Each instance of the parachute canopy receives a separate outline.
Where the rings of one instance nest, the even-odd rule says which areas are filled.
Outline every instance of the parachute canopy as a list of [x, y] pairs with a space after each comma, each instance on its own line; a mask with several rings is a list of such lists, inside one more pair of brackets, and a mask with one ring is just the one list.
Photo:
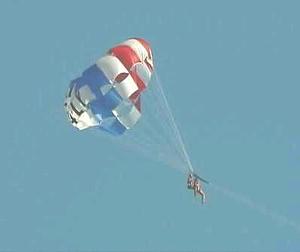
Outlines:
[[101, 58], [94, 64], [84, 71], [82, 75], [71, 82], [66, 96], [64, 105], [69, 119], [73, 126], [81, 130], [92, 127], [96, 127], [113, 135], [122, 135], [127, 129], [131, 129], [141, 117], [141, 94], [147, 87], [153, 72], [153, 63], [152, 52], [149, 43], [140, 38], [132, 38], [112, 48]]

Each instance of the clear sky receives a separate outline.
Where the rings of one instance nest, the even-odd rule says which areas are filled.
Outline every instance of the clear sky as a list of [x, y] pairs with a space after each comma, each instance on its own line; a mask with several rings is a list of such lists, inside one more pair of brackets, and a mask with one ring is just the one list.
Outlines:
[[[232, 250], [263, 251], [300, 251], [300, 185], [299, 88], [300, 29], [299, 2], [293, 1], [180, 1], [60, 1], [2, 0], [0, 5], [1, 128], [0, 135], [0, 250], [30, 251], [40, 249], [47, 251], [61, 250], [94, 251], [228, 251]], [[207, 186], [208, 204], [204, 206], [185, 189], [185, 178], [182, 173], [123, 148], [117, 150], [113, 144], [90, 132], [78, 132], [67, 123], [63, 108], [63, 98], [69, 83], [113, 45], [133, 36], [146, 38], [153, 47], [156, 70], [161, 80], [195, 168], [206, 178], [238, 195]]]

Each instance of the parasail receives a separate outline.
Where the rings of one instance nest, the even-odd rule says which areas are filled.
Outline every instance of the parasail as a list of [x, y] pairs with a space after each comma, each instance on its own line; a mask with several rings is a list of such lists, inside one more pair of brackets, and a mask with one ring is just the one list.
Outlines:
[[131, 38], [112, 48], [94, 64], [85, 70], [80, 77], [71, 81], [65, 100], [64, 106], [69, 119], [73, 126], [80, 130], [95, 127], [114, 135], [121, 135], [127, 130], [133, 128], [140, 118], [142, 109], [141, 100], [142, 92], [147, 88], [153, 72], [153, 61], [152, 52], [149, 43], [143, 39], [139, 38]]
[[[154, 74], [152, 51], [148, 42], [140, 38], [133, 38], [125, 41], [108, 50], [108, 52], [91, 66], [84, 71], [81, 76], [71, 81], [65, 100], [64, 106], [69, 119], [73, 126], [80, 130], [91, 128], [97, 128], [110, 134], [103, 134], [115, 142], [133, 150], [160, 161], [185, 173], [189, 173], [189, 178], [193, 179], [194, 186], [189, 188], [194, 189], [194, 193], [198, 192], [202, 197], [203, 203], [205, 199], [205, 195], [201, 187], [199, 180], [206, 183], [209, 182], [196, 175], [195, 173], [179, 130], [176, 124], [165, 94], [156, 72]], [[155, 79], [148, 88], [152, 75], [154, 75]], [[143, 107], [143, 120], [141, 120], [142, 109]], [[130, 131], [131, 130], [134, 126], [136, 130]], [[118, 135], [123, 137], [113, 137]]]

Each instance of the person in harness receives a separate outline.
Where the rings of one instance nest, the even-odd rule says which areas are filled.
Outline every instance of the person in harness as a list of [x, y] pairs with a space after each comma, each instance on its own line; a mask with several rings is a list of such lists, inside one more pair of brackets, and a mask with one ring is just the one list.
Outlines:
[[192, 174], [190, 174], [188, 175], [187, 186], [188, 189], [193, 189], [194, 185], [193, 187], [194, 183], [194, 179]]
[[202, 203], [204, 204], [206, 201], [206, 196], [202, 188], [202, 186], [198, 178], [198, 176], [192, 176], [194, 175], [190, 173], [188, 176], [187, 183], [187, 188], [189, 189], [193, 189], [195, 198], [196, 197], [198, 193], [202, 198]]

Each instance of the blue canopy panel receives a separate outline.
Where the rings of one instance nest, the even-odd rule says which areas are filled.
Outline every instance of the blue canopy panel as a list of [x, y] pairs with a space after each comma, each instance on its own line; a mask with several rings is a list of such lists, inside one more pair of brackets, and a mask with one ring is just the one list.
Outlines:
[[103, 94], [100, 88], [106, 85], [111, 85], [111, 83], [106, 77], [102, 71], [94, 64], [83, 72], [82, 76], [76, 79], [72, 82], [76, 83], [75, 92], [77, 93], [80, 88], [86, 85], [90, 88], [91, 92], [95, 95], [96, 99], [93, 100], [87, 105], [95, 116], [99, 122], [98, 128], [108, 132], [114, 135], [121, 135], [126, 131], [126, 127], [123, 126], [112, 112], [122, 101], [121, 97], [113, 87], [107, 93]]

